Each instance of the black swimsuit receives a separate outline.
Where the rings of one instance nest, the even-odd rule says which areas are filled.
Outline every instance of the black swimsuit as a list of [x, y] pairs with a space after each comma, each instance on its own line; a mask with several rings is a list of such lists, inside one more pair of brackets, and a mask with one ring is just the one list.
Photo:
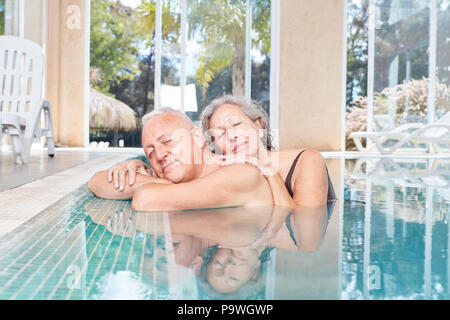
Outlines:
[[[335, 191], [328, 173], [328, 169], [327, 168], [328, 186], [328, 193], [327, 198], [328, 204], [327, 202], [328, 220], [333, 210], [336, 198]], [[291, 197], [293, 197], [293, 193], [291, 185], [292, 176], [296, 166], [298, 160], [301, 154], [307, 150], [302, 150], [297, 156], [293, 162], [289, 171], [286, 177], [285, 185]], [[292, 213], [290, 213], [285, 220], [286, 226], [288, 229], [291, 238], [296, 246], [298, 246], [294, 234], [290, 221]]]
[[[298, 160], [301, 154], [307, 150], [302, 150], [297, 156], [293, 162], [289, 171], [286, 177], [285, 184], [286, 187], [291, 197], [293, 197], [293, 192], [291, 187], [291, 183], [292, 177], [294, 171]], [[327, 199], [328, 201], [332, 200], [336, 200], [336, 197], [334, 189], [330, 178], [328, 173], [328, 169], [325, 170], [327, 170], [328, 184], [328, 192]]]

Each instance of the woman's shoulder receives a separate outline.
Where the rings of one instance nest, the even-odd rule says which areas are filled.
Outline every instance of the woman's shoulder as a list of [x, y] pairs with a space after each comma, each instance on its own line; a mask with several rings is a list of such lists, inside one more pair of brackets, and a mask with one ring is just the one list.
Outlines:
[[292, 163], [297, 156], [299, 154], [303, 151], [304, 151], [308, 150], [304, 148], [294, 148], [290, 149], [287, 149], [279, 150], [279, 156], [281, 161], [285, 161], [290, 162]]
[[323, 158], [320, 152], [316, 150], [312, 149], [302, 148], [297, 149], [291, 149], [281, 150], [279, 154], [280, 164], [280, 168], [283, 173], [287, 174], [287, 171], [289, 171], [294, 163], [295, 160], [301, 152], [301, 156], [296, 163], [296, 168], [298, 167], [297, 163], [301, 160], [303, 168], [306, 165], [320, 166]]
[[298, 148], [294, 149], [288, 149], [280, 150], [279, 153], [280, 158], [286, 160], [290, 159], [293, 161], [300, 153], [304, 154], [303, 153], [309, 157], [321, 157], [321, 153], [318, 150], [305, 148]]

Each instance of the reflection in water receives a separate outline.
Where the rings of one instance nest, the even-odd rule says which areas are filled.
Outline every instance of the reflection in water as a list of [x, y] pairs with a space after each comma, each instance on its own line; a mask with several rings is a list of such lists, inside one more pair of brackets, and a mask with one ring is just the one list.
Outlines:
[[340, 201], [321, 208], [298, 208], [292, 212], [278, 207], [229, 208], [161, 213], [132, 212], [129, 201], [102, 200], [94, 197], [84, 185], [54, 204], [16, 230], [0, 238], [0, 299], [214, 299], [218, 298], [259, 299], [449, 299], [450, 281], [449, 232], [448, 214], [450, 210], [450, 159], [405, 159], [379, 159], [331, 160], [342, 166], [327, 163], [334, 183]]
[[[349, 172], [346, 176], [345, 201], [343, 220], [342, 269], [343, 277], [341, 298], [348, 299], [448, 299], [450, 287], [450, 259], [448, 258], [449, 234], [448, 214], [450, 210], [450, 161], [441, 159], [403, 160], [386, 159], [378, 160], [347, 160], [346, 167]], [[359, 201], [364, 201], [366, 205], [361, 205]]]
[[149, 279], [166, 278], [170, 297], [185, 298], [196, 298], [200, 289], [203, 298], [263, 298], [265, 269], [270, 259], [270, 251], [276, 248], [287, 250], [314, 252], [318, 249], [325, 234], [328, 219], [334, 205], [334, 201], [328, 205], [318, 208], [297, 208], [292, 211], [285, 208], [269, 207], [227, 208], [173, 212], [166, 214], [157, 213], [117, 211], [106, 215], [100, 211], [88, 212], [95, 221], [105, 225], [109, 232], [128, 238], [138, 231], [144, 233], [146, 237], [161, 239], [165, 239], [163, 248], [164, 254], [157, 260], [152, 259], [156, 248], [146, 245], [146, 252], [143, 262], [143, 277]]

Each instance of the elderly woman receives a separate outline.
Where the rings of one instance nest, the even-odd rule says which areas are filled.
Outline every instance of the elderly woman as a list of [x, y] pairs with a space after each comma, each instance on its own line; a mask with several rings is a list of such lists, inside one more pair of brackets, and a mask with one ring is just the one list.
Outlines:
[[335, 193], [324, 161], [320, 153], [314, 150], [299, 149], [273, 150], [267, 113], [258, 103], [246, 98], [226, 95], [211, 102], [204, 110], [201, 117], [202, 128], [205, 134], [206, 141], [210, 148], [224, 156], [224, 164], [232, 162], [246, 162], [256, 165], [266, 177], [270, 184], [275, 205], [284, 206], [318, 206], [326, 204], [328, 200], [335, 200]]

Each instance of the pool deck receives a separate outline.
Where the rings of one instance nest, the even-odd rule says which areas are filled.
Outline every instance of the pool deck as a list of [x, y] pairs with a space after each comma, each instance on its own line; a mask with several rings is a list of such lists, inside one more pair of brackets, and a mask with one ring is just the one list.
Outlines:
[[[0, 187], [0, 236], [13, 230], [64, 196], [85, 183], [97, 171], [106, 169], [118, 162], [143, 153], [140, 148], [111, 148], [107, 150], [95, 150], [84, 148], [57, 148], [55, 158], [49, 158], [45, 149], [38, 149], [32, 150], [27, 165], [16, 165], [13, 161], [11, 151], [0, 149], [0, 172], [1, 176]], [[450, 154], [413, 154], [386, 156], [380, 156], [380, 154], [365, 154], [357, 152], [321, 152], [325, 159], [336, 159], [343, 158], [347, 159], [370, 158], [439, 159], [450, 158]]]
[[0, 236], [8, 233], [75, 189], [86, 183], [95, 172], [106, 169], [118, 162], [141, 153], [139, 149], [113, 150], [107, 152], [76, 148], [58, 149], [54, 158], [49, 158], [44, 150], [32, 150], [29, 161], [27, 165], [15, 165], [10, 151], [0, 151], [0, 171], [1, 175], [0, 194]]

